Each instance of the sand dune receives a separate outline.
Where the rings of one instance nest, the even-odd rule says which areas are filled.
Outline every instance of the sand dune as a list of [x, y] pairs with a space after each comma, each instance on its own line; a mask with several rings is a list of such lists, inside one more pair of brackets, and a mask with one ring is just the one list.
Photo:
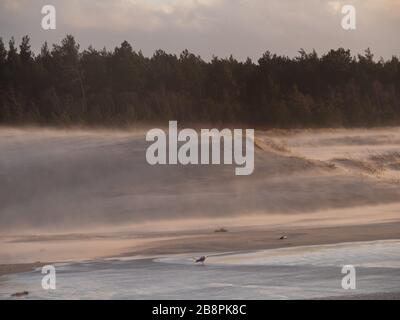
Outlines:
[[[3, 261], [13, 257], [19, 261], [26, 261], [30, 250], [37, 256], [49, 259], [53, 254], [63, 252], [67, 255], [56, 255], [57, 259], [85, 256], [89, 252], [96, 257], [114, 252], [123, 252], [148, 242], [142, 240], [143, 233], [150, 232], [151, 237], [168, 237], [172, 234], [152, 234], [156, 231], [207, 229], [225, 226], [236, 227], [251, 226], [280, 227], [313, 227], [380, 223], [400, 220], [399, 156], [400, 146], [400, 132], [399, 128], [370, 130], [256, 131], [255, 172], [250, 176], [235, 176], [233, 166], [224, 165], [202, 166], [149, 166], [145, 159], [145, 130], [108, 131], [104, 130], [63, 130], [2, 128], [0, 132], [0, 221], [1, 241], [13, 245], [1, 255]], [[41, 250], [46, 234], [66, 234], [65, 242], [56, 244], [44, 254]], [[79, 239], [70, 239], [77, 231], [87, 236]], [[40, 241], [32, 241], [32, 237], [20, 237], [30, 234], [39, 235]], [[106, 238], [98, 237], [101, 232], [111, 233]], [[124, 236], [119, 233], [127, 231], [134, 233]], [[105, 250], [93, 250], [100, 246]]]
[[281, 134], [268, 132], [256, 132], [256, 169], [251, 177], [235, 177], [232, 166], [149, 166], [145, 160], [146, 144], [143, 131], [74, 131], [27, 129], [0, 129], [0, 174], [2, 182], [0, 186], [0, 229], [4, 232], [17, 232], [24, 229], [43, 230], [50, 228], [56, 231], [97, 226], [120, 225], [149, 221], [203, 217], [229, 217], [254, 213], [266, 215], [289, 213], [305, 213], [314, 212], [318, 215], [329, 209], [380, 205], [400, 202], [400, 188], [396, 180], [399, 175], [400, 132], [397, 128], [384, 130], [347, 130], [311, 131]]

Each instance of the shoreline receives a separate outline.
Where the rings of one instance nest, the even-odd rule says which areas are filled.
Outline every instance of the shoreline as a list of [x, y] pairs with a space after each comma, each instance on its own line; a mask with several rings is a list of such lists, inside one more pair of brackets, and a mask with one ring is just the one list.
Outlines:
[[[145, 247], [123, 253], [119, 257], [125, 257], [133, 255], [156, 255], [211, 252], [226, 252], [256, 250], [263, 250], [292, 247], [300, 246], [321, 245], [351, 242], [376, 241], [381, 240], [396, 240], [400, 239], [400, 222], [395, 222], [371, 224], [335, 226], [315, 227], [290, 226], [286, 228], [279, 227], [275, 228], [267, 227], [240, 227], [221, 233], [210, 231], [199, 233], [191, 237], [173, 239], [150, 243]], [[279, 237], [286, 235], [287, 239], [280, 240]]]
[[313, 299], [311, 300], [400, 300], [400, 292], [384, 292], [383, 293], [379, 293], [357, 294], [351, 294], [339, 296], [333, 296], [321, 298]]
[[41, 267], [47, 264], [48, 263], [36, 262], [34, 263], [28, 263], [8, 264], [0, 264], [0, 277], [6, 275], [10, 274], [14, 274], [32, 271], [36, 268]]
[[[142, 243], [138, 246], [123, 251], [96, 257], [88, 257], [88, 259], [102, 259], [124, 257], [139, 255], [156, 257], [160, 255], [198, 253], [213, 252], [217, 253], [275, 249], [302, 246], [335, 244], [340, 243], [386, 240], [400, 240], [400, 221], [396, 222], [355, 225], [312, 227], [290, 226], [286, 228], [261, 226], [257, 227], [236, 227], [223, 232], [216, 232], [212, 230], [194, 230], [191, 236], [188, 231], [177, 231], [171, 238], [171, 231], [167, 232], [170, 237], [162, 240], [156, 240]], [[31, 263], [20, 263], [0, 264], [0, 276], [30, 271], [47, 263], [41, 262], [33, 262]], [[288, 239], [279, 240], [284, 234]], [[47, 237], [47, 241], [52, 241], [52, 237]], [[182, 237], [183, 232], [186, 236]]]

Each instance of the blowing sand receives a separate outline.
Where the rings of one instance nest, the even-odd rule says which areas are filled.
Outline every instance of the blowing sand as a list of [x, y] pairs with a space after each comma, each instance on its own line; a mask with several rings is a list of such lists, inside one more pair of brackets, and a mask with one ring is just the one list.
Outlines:
[[[232, 166], [176, 166], [152, 167], [145, 162], [146, 144], [143, 131], [57, 130], [2, 128], [0, 132], [0, 267], [0, 274], [23, 271], [50, 261], [76, 260], [128, 255], [155, 255], [173, 253], [242, 251], [315, 244], [392, 239], [400, 239], [400, 128], [358, 130], [316, 130], [256, 132], [256, 148], [255, 171], [250, 177], [236, 177]], [[229, 232], [215, 234], [214, 229], [225, 227]], [[278, 240], [282, 234], [288, 235], [286, 240]]]

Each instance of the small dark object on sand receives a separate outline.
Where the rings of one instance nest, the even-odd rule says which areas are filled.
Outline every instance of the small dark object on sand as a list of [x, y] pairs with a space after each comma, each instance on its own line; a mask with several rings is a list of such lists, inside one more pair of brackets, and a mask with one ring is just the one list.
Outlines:
[[196, 259], [195, 260], [196, 263], [200, 263], [204, 264], [205, 260], [206, 260], [207, 256], [202, 256]]
[[288, 238], [288, 237], [284, 235], [285, 236], [282, 236], [278, 239], [283, 240], [284, 240]]
[[21, 292], [17, 292], [11, 295], [11, 296], [15, 297], [19, 297], [28, 295], [30, 293], [27, 291], [23, 291]]
[[217, 233], [221, 233], [228, 232], [228, 230], [224, 228], [221, 228], [217, 229], [213, 232]]

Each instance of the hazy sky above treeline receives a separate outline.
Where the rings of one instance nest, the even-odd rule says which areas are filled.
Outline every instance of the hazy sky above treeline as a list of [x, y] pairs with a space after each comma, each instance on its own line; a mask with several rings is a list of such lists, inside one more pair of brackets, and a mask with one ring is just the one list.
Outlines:
[[[185, 49], [200, 55], [207, 60], [214, 55], [225, 57], [231, 54], [242, 60], [247, 57], [258, 59], [265, 50], [294, 57], [301, 47], [309, 51], [314, 49], [321, 54], [333, 48], [343, 47], [351, 49], [354, 54], [370, 47], [377, 57], [389, 58], [393, 55], [400, 55], [400, 0], [348, 0], [342, 1], [320, 0], [67, 0], [0, 0], [0, 35], [6, 42], [14, 35], [18, 44], [24, 34], [31, 35], [32, 48], [37, 52], [43, 42], [57, 43], [67, 34], [73, 34], [84, 49], [92, 44], [95, 48], [105, 47], [112, 49], [124, 40], [130, 41], [135, 50], [142, 50], [145, 55], [151, 55], [155, 50], [160, 48], [170, 53], [179, 53]], [[41, 7], [47, 4], [55, 5], [57, 12], [57, 30], [46, 31], [41, 28]], [[341, 26], [342, 15], [341, 7], [346, 4], [355, 5], [357, 12], [357, 29], [353, 31], [344, 31]]]

